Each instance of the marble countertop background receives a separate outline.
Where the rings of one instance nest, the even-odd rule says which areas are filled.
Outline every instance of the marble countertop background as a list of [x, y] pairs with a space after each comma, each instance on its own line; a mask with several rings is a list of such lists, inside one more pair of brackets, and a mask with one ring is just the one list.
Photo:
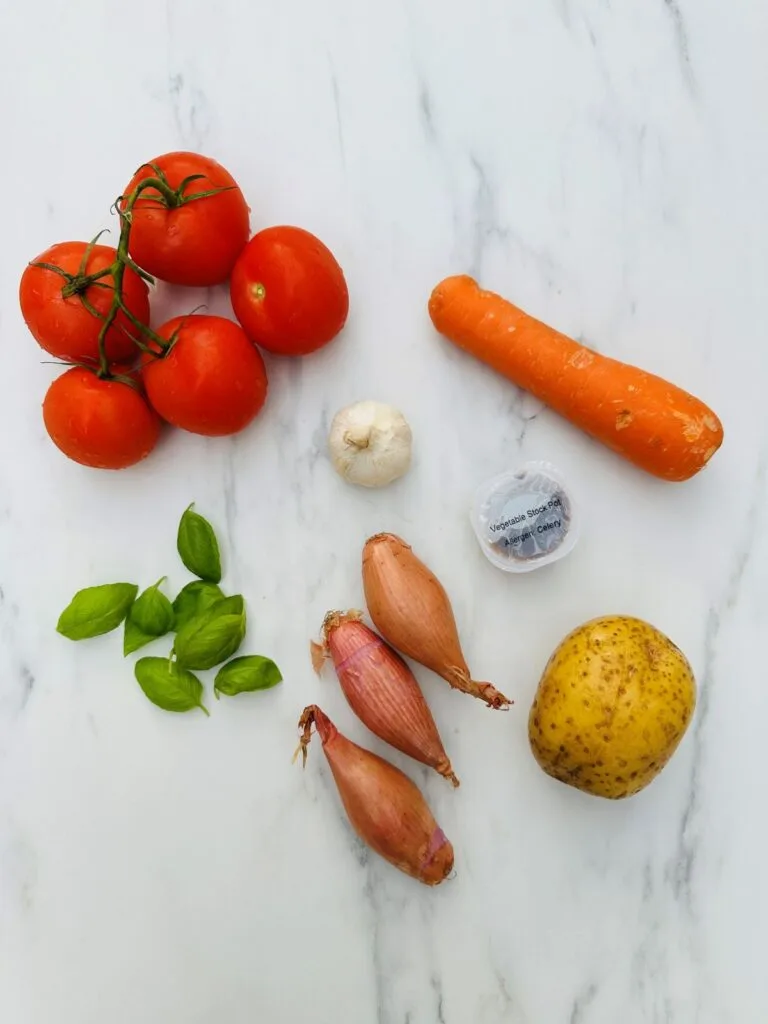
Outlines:
[[[4, 7], [0, 24], [0, 196], [0, 330], [4, 391], [0, 409], [0, 1021], [15, 1024], [761, 1024], [768, 1020], [765, 756], [768, 704], [763, 637], [768, 616], [766, 329], [768, 13], [758, 0], [475, 0], [181, 2], [117, 4], [47, 0]], [[254, 427], [235, 439], [209, 441], [175, 432], [143, 466], [117, 475], [87, 471], [65, 461], [46, 439], [39, 406], [55, 368], [44, 364], [18, 313], [16, 287], [23, 265], [53, 241], [89, 237], [109, 222], [109, 207], [139, 163], [175, 147], [212, 154], [238, 177], [252, 206], [252, 227], [294, 222], [315, 232], [335, 251], [348, 276], [352, 305], [348, 329], [327, 351], [301, 362], [270, 362], [270, 402]], [[332, 676], [314, 678], [306, 649], [328, 608], [360, 605], [359, 554], [365, 537], [386, 528], [406, 536], [451, 592], [471, 666], [517, 700], [509, 715], [496, 715], [419, 672], [463, 787], [456, 792], [408, 763], [457, 850], [456, 878], [431, 892], [366, 853], [350, 832], [318, 745], [304, 772], [290, 763], [300, 708], [318, 700], [350, 737], [381, 750], [350, 713]], [[687, 485], [664, 485], [627, 466], [432, 333], [425, 302], [437, 279], [463, 270], [584, 342], [673, 379], [707, 400], [723, 417], [727, 442], [706, 472]], [[594, 614], [636, 613], [663, 629], [689, 654], [701, 685], [698, 713], [680, 752], [652, 788], [624, 804], [597, 801], [555, 783], [538, 771], [526, 745], [526, 713], [547, 655], [568, 630]], [[271, 693], [216, 704], [211, 718], [163, 715], [143, 698], [113, 636], [76, 646], [55, 635], [56, 616], [77, 587], [127, 577], [146, 586], [166, 571], [172, 590], [187, 580], [174, 554], [177, 517], [192, 500], [218, 527], [227, 556], [226, 585], [244, 591], [251, 610], [248, 648], [274, 655], [286, 681]], [[531, 457], [554, 460], [579, 489], [587, 515], [582, 540], [569, 559], [530, 577], [508, 578], [483, 561], [468, 524], [469, 495], [481, 479]], [[333, 475], [324, 447], [329, 420], [340, 405], [369, 396], [401, 406], [414, 427], [416, 463], [407, 479], [378, 494], [352, 490]], [[226, 313], [225, 294], [157, 292], [154, 316], [201, 302]]]

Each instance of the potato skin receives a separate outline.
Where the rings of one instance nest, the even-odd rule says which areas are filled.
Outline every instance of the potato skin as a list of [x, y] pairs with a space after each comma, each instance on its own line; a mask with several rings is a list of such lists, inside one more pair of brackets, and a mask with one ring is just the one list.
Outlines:
[[666, 636], [642, 620], [623, 616], [606, 616], [589, 621], [569, 634], [553, 653], [542, 676], [529, 716], [529, 740], [534, 757], [546, 773], [569, 785], [608, 799], [618, 799], [638, 793], [658, 775], [678, 746], [694, 713], [696, 701], [696, 685], [690, 665], [682, 653]]

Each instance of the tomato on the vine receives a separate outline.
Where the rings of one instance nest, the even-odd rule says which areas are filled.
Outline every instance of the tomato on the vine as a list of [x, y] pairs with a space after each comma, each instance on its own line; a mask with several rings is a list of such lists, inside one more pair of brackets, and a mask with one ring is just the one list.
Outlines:
[[169, 342], [169, 347], [163, 355], [144, 354], [141, 361], [143, 381], [149, 401], [161, 417], [173, 425], [195, 433], [212, 436], [231, 434], [243, 429], [257, 414], [265, 402], [268, 384], [266, 370], [261, 355], [237, 324], [223, 317], [192, 314], [174, 318], [157, 329], [156, 334]]
[[117, 380], [100, 378], [97, 374], [81, 367], [73, 367], [52, 382], [44, 399], [43, 416], [47, 431], [56, 446], [71, 459], [83, 465], [96, 468], [121, 469], [137, 463], [149, 454], [156, 445], [160, 430], [160, 420], [136, 388]]
[[231, 275], [230, 292], [234, 312], [250, 338], [268, 351], [283, 355], [303, 355], [315, 351], [329, 342], [341, 331], [347, 319], [349, 304], [347, 285], [341, 268], [330, 250], [311, 233], [297, 227], [279, 226], [263, 230], [254, 236], [240, 254]]
[[[57, 358], [69, 361], [97, 363], [99, 358], [98, 339], [104, 317], [109, 313], [114, 294], [113, 280], [109, 272], [90, 282], [88, 278], [112, 267], [116, 258], [116, 250], [108, 246], [77, 241], [54, 244], [26, 267], [21, 277], [19, 296], [22, 314], [29, 329], [42, 348]], [[133, 338], [140, 333], [122, 309], [106, 333], [105, 344], [108, 362], [127, 360], [138, 354]], [[146, 283], [128, 267], [123, 278], [123, 300], [130, 313], [143, 324], [149, 323], [149, 293]]]
[[190, 286], [208, 286], [221, 283], [228, 278], [236, 259], [249, 237], [249, 210], [241, 190], [229, 172], [214, 160], [190, 152], [173, 152], [161, 156], [139, 168], [127, 186], [120, 203], [125, 211], [128, 198], [141, 182], [149, 178], [159, 179], [163, 187], [151, 187], [142, 192], [132, 209], [129, 253], [136, 263], [152, 275], [171, 283]]

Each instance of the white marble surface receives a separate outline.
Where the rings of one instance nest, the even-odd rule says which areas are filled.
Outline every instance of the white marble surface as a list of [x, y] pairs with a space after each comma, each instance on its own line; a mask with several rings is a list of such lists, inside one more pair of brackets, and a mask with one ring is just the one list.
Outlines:
[[[764, 966], [768, 841], [763, 787], [768, 699], [760, 636], [768, 618], [766, 251], [766, 7], [757, 0], [475, 0], [183, 2], [116, 4], [46, 0], [4, 7], [0, 29], [2, 236], [0, 240], [0, 324], [5, 386], [0, 412], [0, 1017], [7, 1024], [601, 1024], [763, 1024], [768, 1018], [768, 974]], [[137, 163], [173, 148], [198, 149], [223, 161], [244, 185], [257, 227], [288, 221], [314, 230], [335, 250], [348, 276], [353, 308], [345, 335], [315, 359], [270, 365], [272, 396], [256, 426], [233, 441], [172, 435], [141, 468], [115, 475], [87, 472], [61, 458], [44, 435], [39, 405], [53, 372], [25, 332], [17, 307], [16, 284], [24, 262], [54, 241], [94, 234]], [[359, 554], [364, 537], [381, 528], [403, 533], [442, 577], [453, 597], [471, 665], [518, 700], [509, 715], [496, 715], [419, 673], [463, 784], [458, 792], [409, 764], [457, 849], [457, 877], [436, 891], [425, 890], [362, 850], [345, 823], [318, 745], [304, 773], [290, 763], [300, 708], [317, 699], [350, 736], [380, 749], [346, 708], [334, 679], [312, 676], [306, 646], [327, 608], [360, 603]], [[709, 401], [723, 417], [728, 441], [705, 474], [687, 485], [663, 485], [624, 465], [433, 335], [425, 299], [440, 276], [467, 270], [564, 331], [676, 380]], [[568, 629], [596, 613], [639, 613], [669, 633], [689, 654], [702, 684], [695, 724], [666, 773], [643, 795], [619, 805], [592, 800], [547, 779], [526, 747], [526, 712], [547, 654]], [[192, 499], [217, 524], [229, 555], [226, 582], [251, 602], [250, 648], [274, 654], [287, 679], [269, 695], [216, 704], [212, 717], [163, 715], [144, 700], [114, 637], [74, 646], [53, 633], [57, 614], [77, 586], [128, 576], [145, 585], [166, 571], [174, 588], [186, 580], [173, 551], [177, 516]], [[507, 578], [482, 560], [467, 523], [468, 496], [477, 481], [524, 458], [552, 458], [578, 485], [590, 518], [580, 546], [565, 563], [527, 578]], [[342, 403], [373, 396], [403, 407], [418, 444], [411, 476], [383, 493], [357, 493], [334, 477], [323, 447], [330, 416]], [[158, 320], [180, 298], [163, 291], [154, 304]], [[225, 312], [223, 295], [199, 293], [197, 299]]]

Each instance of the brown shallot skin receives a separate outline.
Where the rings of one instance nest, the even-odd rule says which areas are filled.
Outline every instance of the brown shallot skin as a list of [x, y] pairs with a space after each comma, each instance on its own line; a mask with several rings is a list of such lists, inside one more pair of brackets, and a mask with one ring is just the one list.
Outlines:
[[344, 737], [318, 706], [313, 705], [306, 707], [298, 723], [301, 733], [300, 746], [305, 764], [314, 722], [348, 817], [357, 834], [368, 846], [394, 866], [425, 884], [433, 886], [443, 881], [453, 869], [454, 855], [452, 846], [436, 822], [420, 791], [407, 776], [388, 762]]
[[408, 544], [394, 534], [382, 533], [372, 537], [366, 542], [363, 552], [363, 584], [368, 611], [376, 628], [386, 640], [402, 653], [430, 669], [447, 681], [452, 687], [477, 697], [496, 709], [506, 708], [512, 702], [489, 683], [472, 680], [460, 643], [453, 611], [446, 591], [428, 567], [416, 557]]
[[[374, 734], [400, 751], [435, 770], [458, 787], [459, 781], [453, 771], [432, 715], [416, 679], [404, 660], [375, 633], [360, 621], [360, 612], [331, 612], [326, 615], [323, 627], [324, 644], [321, 651], [332, 659], [342, 690], [353, 711]], [[316, 662], [316, 648], [312, 655]]]

